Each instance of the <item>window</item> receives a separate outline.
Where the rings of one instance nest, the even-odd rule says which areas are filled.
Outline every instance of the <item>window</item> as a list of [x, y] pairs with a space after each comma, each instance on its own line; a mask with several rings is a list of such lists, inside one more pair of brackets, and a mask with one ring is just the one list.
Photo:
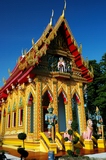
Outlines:
[[21, 109], [23, 108], [19, 109], [19, 126], [22, 126], [23, 124], [23, 109]]
[[8, 113], [7, 118], [7, 128], [10, 128], [10, 113]]
[[12, 117], [13, 115], [12, 127], [16, 127], [16, 112], [13, 112], [13, 114]]

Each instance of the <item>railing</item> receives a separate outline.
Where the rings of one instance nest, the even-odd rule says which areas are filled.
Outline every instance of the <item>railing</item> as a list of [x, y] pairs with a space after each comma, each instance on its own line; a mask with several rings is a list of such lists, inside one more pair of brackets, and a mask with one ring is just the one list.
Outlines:
[[48, 139], [44, 133], [42, 132], [40, 133], [41, 137], [41, 141], [42, 140], [44, 145], [45, 145], [48, 150], [49, 150], [49, 147], [50, 143]]
[[66, 149], [65, 148], [64, 144], [64, 140], [61, 134], [57, 132], [56, 133], [55, 140], [57, 144], [59, 149], [62, 150]]

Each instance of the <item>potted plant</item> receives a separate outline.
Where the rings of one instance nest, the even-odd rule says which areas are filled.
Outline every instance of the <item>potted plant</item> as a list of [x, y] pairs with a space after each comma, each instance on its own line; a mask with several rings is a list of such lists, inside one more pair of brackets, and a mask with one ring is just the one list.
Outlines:
[[17, 149], [18, 153], [22, 156], [20, 157], [21, 159], [22, 160], [23, 156], [25, 159], [28, 155], [28, 153], [25, 149], [24, 140], [26, 139], [27, 135], [23, 132], [18, 134], [18, 139], [22, 140], [23, 142], [23, 147], [20, 147]]

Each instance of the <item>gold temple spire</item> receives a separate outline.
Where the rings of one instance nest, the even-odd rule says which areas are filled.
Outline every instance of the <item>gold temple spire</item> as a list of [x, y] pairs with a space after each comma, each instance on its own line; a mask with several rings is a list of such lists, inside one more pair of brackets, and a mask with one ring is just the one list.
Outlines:
[[64, 0], [64, 8], [62, 13], [62, 17], [66, 16], [65, 15], [66, 5], [66, 0]]
[[52, 10], [52, 14], [50, 20], [50, 25], [52, 25], [52, 21], [54, 14], [54, 10]]

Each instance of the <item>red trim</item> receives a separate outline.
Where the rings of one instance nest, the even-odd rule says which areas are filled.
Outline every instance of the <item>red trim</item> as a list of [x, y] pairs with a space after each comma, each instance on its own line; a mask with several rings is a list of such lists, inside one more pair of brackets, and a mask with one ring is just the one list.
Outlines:
[[4, 87], [2, 91], [2, 92], [8, 88], [10, 87], [10, 85], [16, 82], [21, 74], [22, 74], [22, 71], [21, 71], [16, 75], [18, 76], [16, 76], [6, 85]]
[[47, 91], [50, 102], [54, 101], [53, 100], [53, 98], [49, 90], [48, 89], [48, 93]]
[[12, 74], [15, 73], [16, 69], [17, 71], [18, 65], [17, 63], [14, 69], [13, 68]]
[[71, 54], [74, 56], [75, 60], [75, 62], [79, 69], [80, 68], [82, 71], [82, 77], [84, 74], [84, 78], [86, 78], [87, 82], [89, 77], [89, 81], [92, 81], [94, 79], [89, 75], [87, 75], [87, 74], [89, 70], [84, 66], [82, 62], [81, 53], [78, 52], [78, 50], [77, 46], [74, 45], [74, 38], [73, 40], [68, 30], [68, 28], [66, 24], [65, 25], [65, 21], [63, 24], [63, 28], [64, 30], [67, 43], [69, 49]]
[[0, 93], [0, 98], [7, 98], [8, 95], [3, 92]]
[[[23, 74], [18, 80], [18, 83], [23, 83], [21, 82], [25, 81], [25, 78], [27, 81], [27, 77], [30, 72], [34, 67], [33, 65], [32, 67], [31, 67], [24, 73]], [[30, 76], [30, 78], [31, 78], [31, 77]]]

